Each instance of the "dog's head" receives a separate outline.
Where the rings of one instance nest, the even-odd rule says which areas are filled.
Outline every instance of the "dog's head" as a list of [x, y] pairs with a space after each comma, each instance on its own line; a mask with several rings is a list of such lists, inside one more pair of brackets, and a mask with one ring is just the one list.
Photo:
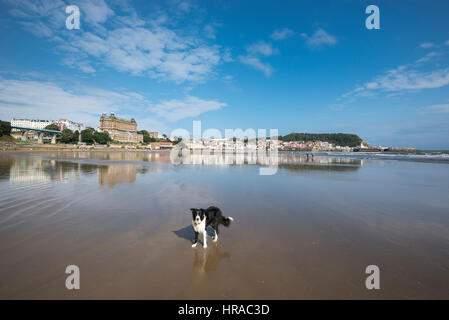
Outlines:
[[206, 210], [202, 209], [191, 208], [192, 216], [192, 222], [195, 226], [200, 224], [206, 217], [205, 211]]

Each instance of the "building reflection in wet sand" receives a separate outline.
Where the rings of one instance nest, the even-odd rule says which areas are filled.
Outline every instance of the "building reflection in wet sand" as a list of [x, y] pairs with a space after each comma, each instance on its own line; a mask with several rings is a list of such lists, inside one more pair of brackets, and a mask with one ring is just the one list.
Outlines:
[[112, 165], [103, 166], [98, 168], [98, 180], [100, 185], [108, 185], [112, 187], [118, 184], [125, 183], [134, 183], [136, 179], [137, 168], [136, 165], [130, 164], [110, 164]]
[[[6, 173], [7, 167], [9, 165], [9, 181], [12, 183], [31, 183], [55, 181], [64, 181], [72, 177], [79, 176], [82, 174], [91, 174], [95, 172], [99, 166], [98, 165], [77, 163], [65, 162], [54, 160], [48, 160], [38, 157], [22, 157], [20, 158], [13, 158], [8, 161], [4, 159], [0, 161], [2, 167], [2, 171]], [[1, 175], [4, 179], [5, 174]]]

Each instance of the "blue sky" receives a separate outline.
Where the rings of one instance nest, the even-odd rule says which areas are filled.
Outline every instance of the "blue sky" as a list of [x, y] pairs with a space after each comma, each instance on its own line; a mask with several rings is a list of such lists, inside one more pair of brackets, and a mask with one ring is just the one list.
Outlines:
[[[433, 149], [449, 149], [449, 23], [447, 17], [448, 1], [202, 1], [180, 0], [158, 1], [42, 1], [0, 0], [0, 119], [22, 118], [69, 119], [97, 127], [101, 112], [113, 112], [124, 117], [135, 117], [140, 129], [168, 133], [177, 128], [192, 130], [192, 120], [202, 120], [202, 129], [217, 128], [223, 132], [227, 128], [279, 129], [280, 134], [294, 132], [338, 132], [357, 133], [370, 144]], [[371, 3], [380, 8], [380, 30], [368, 30], [365, 26], [365, 9]], [[68, 30], [65, 25], [67, 5], [77, 5], [80, 10], [80, 29]]]

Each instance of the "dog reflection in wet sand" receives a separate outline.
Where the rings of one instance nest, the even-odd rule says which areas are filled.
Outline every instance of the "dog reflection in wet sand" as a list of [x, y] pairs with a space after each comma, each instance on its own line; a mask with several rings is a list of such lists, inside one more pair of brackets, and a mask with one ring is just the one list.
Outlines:
[[220, 252], [218, 248], [218, 244], [216, 241], [209, 250], [210, 251], [200, 250], [196, 249], [194, 257], [193, 268], [194, 272], [200, 274], [208, 272], [217, 270], [218, 267], [221, 261], [222, 260], [230, 257], [230, 252]]
[[196, 247], [198, 243], [198, 237], [201, 233], [203, 237], [203, 247], [207, 249], [207, 236], [206, 227], [211, 226], [214, 231], [214, 235], [213, 240], [215, 243], [218, 239], [219, 229], [220, 224], [228, 227], [234, 219], [231, 217], [224, 217], [221, 212], [219, 208], [212, 206], [206, 209], [201, 209], [191, 208], [192, 216], [192, 224], [194, 229], [195, 235], [194, 244], [193, 242], [192, 247]]

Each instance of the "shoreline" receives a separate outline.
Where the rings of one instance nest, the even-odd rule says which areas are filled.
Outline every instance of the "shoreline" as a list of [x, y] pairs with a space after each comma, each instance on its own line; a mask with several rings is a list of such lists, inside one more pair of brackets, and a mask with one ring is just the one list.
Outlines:
[[[171, 150], [171, 148], [157, 149], [148, 149], [144, 147], [133, 145], [114, 145], [112, 148], [105, 145], [95, 145], [85, 146], [65, 144], [35, 144], [12, 142], [0, 142], [0, 150], [3, 152], [14, 150], [15, 151], [36, 151], [40, 150], [45, 151], [89, 151], [146, 151], [156, 151]], [[395, 153], [418, 154], [420, 153], [433, 152], [429, 150], [422, 150], [411, 148], [391, 148], [390, 150], [386, 151], [372, 149], [353, 151], [349, 153], [359, 153], [363, 154], [368, 153]], [[339, 149], [334, 150], [304, 149], [305, 150], [286, 149], [282, 150], [278, 149], [277, 152], [296, 152], [315, 153], [330, 152], [338, 154], [339, 153], [348, 153]], [[215, 150], [206, 149], [211, 153], [215, 153]], [[202, 149], [189, 149], [191, 151], [204, 150]], [[226, 152], [226, 149], [218, 150], [217, 151], [222, 152]], [[249, 153], [248, 151], [238, 152], [241, 153]], [[260, 152], [260, 150], [256, 150], [256, 152]], [[438, 152], [444, 152], [444, 150]]]
[[[449, 152], [422, 153], [388, 152], [352, 152], [330, 151], [317, 151], [313, 152], [307, 151], [296, 151], [278, 150], [277, 153], [282, 158], [291, 154], [297, 154], [302, 157], [309, 159], [308, 155], [311, 155], [310, 159], [314, 159], [325, 158], [336, 158], [362, 160], [393, 161], [400, 161], [426, 163], [432, 163], [449, 164]], [[40, 145], [14, 146], [14, 148], [3, 148], [0, 144], [0, 154], [9, 155], [11, 156], [25, 154], [42, 154], [50, 152], [70, 152], [74, 153], [81, 152], [88, 152], [92, 154], [104, 154], [108, 153], [115, 154], [125, 153], [144, 154], [170, 154], [171, 149], [161, 149], [157, 150], [143, 149], [111, 148], [104, 147], [88, 148], [79, 148], [70, 146], [58, 145]], [[227, 155], [240, 156], [252, 155], [246, 151], [240, 152], [228, 152], [224, 151], [218, 152], [210, 150], [208, 154], [195, 153], [199, 150], [190, 150], [190, 156], [210, 156], [214, 157]], [[273, 156], [265, 151], [265, 156], [270, 158]], [[259, 151], [254, 154], [264, 156]]]

